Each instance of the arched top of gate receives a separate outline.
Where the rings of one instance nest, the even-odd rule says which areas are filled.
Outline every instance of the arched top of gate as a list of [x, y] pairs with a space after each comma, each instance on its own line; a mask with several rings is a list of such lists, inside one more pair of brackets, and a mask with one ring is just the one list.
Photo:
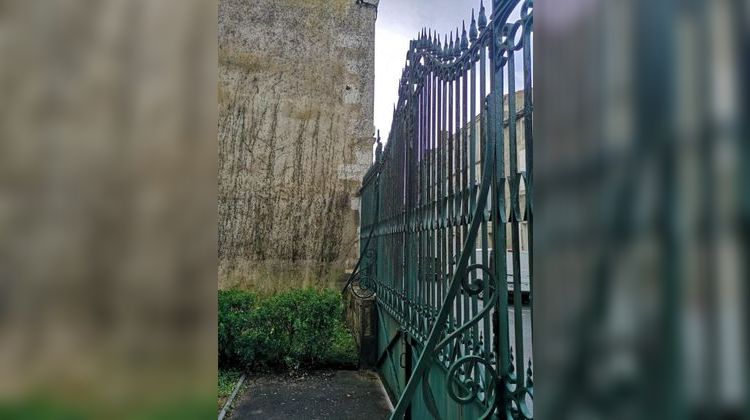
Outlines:
[[[499, 52], [498, 59], [502, 60], [502, 52], [516, 51], [524, 47], [520, 33], [532, 30], [532, 22], [533, 0], [494, 0], [489, 21], [483, 0], [481, 0], [477, 13], [473, 8], [468, 25], [466, 19], [453, 30], [441, 37], [437, 31], [424, 27], [410, 43], [402, 76], [402, 84], [409, 80], [409, 72], [419, 69], [449, 73], [460, 70], [477, 59], [481, 48], [490, 48]], [[513, 22], [507, 22], [515, 10], [521, 18]]]

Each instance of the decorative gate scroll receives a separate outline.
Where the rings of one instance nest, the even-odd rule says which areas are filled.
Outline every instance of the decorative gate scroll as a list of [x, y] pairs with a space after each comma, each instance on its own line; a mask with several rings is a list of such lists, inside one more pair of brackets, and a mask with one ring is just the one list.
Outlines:
[[[494, 0], [489, 21], [483, 3], [469, 24], [443, 38], [425, 29], [410, 45], [399, 87], [399, 100], [394, 110], [392, 125], [385, 148], [378, 137], [376, 160], [364, 178], [361, 193], [361, 256], [357, 272], [358, 286], [375, 293], [380, 310], [394, 319], [420, 354], [391, 418], [402, 418], [419, 391], [433, 417], [442, 418], [435, 399], [447, 395], [459, 404], [478, 404], [484, 409], [483, 418], [532, 418], [533, 391], [531, 350], [523, 337], [530, 337], [530, 309], [523, 305], [525, 295], [533, 299], [532, 252], [533, 191], [532, 74], [531, 52], [533, 27], [533, 0]], [[434, 389], [429, 380], [430, 371], [442, 368], [447, 389]]]

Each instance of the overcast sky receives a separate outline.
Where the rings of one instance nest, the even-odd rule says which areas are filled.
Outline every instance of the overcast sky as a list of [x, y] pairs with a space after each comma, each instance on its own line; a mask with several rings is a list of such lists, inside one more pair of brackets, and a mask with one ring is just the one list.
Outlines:
[[[461, 26], [462, 20], [466, 20], [468, 30], [473, 7], [478, 14], [480, 0], [380, 0], [376, 25], [375, 66], [375, 111], [374, 120], [376, 129], [380, 129], [384, 142], [390, 128], [393, 106], [397, 100], [397, 86], [405, 61], [409, 40], [414, 39], [422, 27], [428, 27], [438, 31], [443, 40], [445, 34]], [[489, 19], [492, 0], [485, 0], [486, 15]]]

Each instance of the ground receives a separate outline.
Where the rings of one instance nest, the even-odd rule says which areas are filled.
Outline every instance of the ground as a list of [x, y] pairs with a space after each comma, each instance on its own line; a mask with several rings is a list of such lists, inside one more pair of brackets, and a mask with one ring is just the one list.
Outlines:
[[369, 420], [384, 419], [389, 416], [391, 407], [377, 374], [369, 371], [319, 371], [295, 376], [285, 375], [249, 377], [247, 390], [235, 401], [231, 419], [265, 419], [270, 420], [279, 419], [365, 419]]
[[241, 376], [241, 372], [232, 370], [229, 371], [219, 370], [218, 375], [218, 388], [217, 393], [218, 399], [217, 408], [217, 412], [221, 411], [227, 400], [233, 391], [236, 384]]

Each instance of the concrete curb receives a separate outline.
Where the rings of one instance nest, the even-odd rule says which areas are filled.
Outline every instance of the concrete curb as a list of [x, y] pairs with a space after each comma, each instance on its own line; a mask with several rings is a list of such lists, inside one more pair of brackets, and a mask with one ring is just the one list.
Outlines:
[[218, 416], [218, 420], [223, 420], [227, 412], [238, 392], [241, 386], [245, 379], [245, 373], [240, 378], [235, 386], [233, 391]]
[[379, 375], [376, 375], [378, 379], [378, 382], [380, 386], [380, 389], [386, 400], [388, 404], [389, 408], [392, 414], [395, 409], [388, 393]]

